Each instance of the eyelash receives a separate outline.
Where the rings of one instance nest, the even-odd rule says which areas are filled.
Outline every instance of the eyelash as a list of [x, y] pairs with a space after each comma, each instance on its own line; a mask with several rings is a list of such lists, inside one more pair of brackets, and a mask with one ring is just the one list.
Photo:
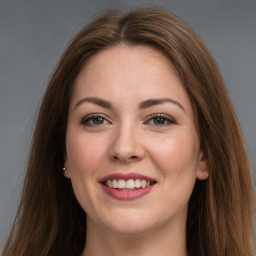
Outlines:
[[[174, 119], [167, 115], [163, 114], [153, 114], [142, 124], [149, 124], [153, 126], [163, 127], [174, 124], [178, 124], [177, 123]], [[108, 121], [104, 115], [100, 114], [92, 114], [82, 118], [82, 120], [80, 122], [81, 125], [90, 127], [97, 126], [105, 125], [106, 123], [103, 122], [107, 121], [109, 125], [110, 124], [112, 123]], [[101, 118], [101, 121], [104, 123], [90, 123], [91, 121], [94, 122], [97, 118]], [[156, 124], [154, 121], [158, 120], [159, 121], [165, 122], [164, 123]], [[152, 121], [155, 123], [150, 124], [150, 121]]]
[[159, 119], [163, 121], [164, 121], [164, 123], [156, 124], [155, 122], [152, 124], [150, 125], [164, 127], [169, 125], [176, 124], [178, 123], [174, 120], [174, 119], [167, 115], [163, 114], [152, 114], [147, 120], [145, 123], [146, 124], [150, 122], [151, 121], [153, 121]]
[[[103, 122], [107, 120], [105, 116], [100, 114], [93, 114], [89, 115], [83, 118], [82, 119], [80, 123], [81, 124], [85, 126], [95, 126], [104, 125], [102, 124], [95, 124], [97, 123], [90, 124], [89, 122], [98, 119], [96, 118], [100, 118], [104, 121]], [[108, 123], [110, 123], [109, 120]]]

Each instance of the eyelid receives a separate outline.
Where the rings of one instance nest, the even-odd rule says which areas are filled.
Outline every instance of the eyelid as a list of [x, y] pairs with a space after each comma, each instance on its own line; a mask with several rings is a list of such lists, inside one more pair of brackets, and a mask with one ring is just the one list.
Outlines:
[[158, 125], [155, 124], [154, 126], [160, 126], [158, 127], [163, 126], [161, 127], [175, 124], [177, 124], [177, 122], [174, 118], [169, 115], [161, 113], [153, 113], [155, 114], [151, 114], [144, 123], [145, 124], [146, 124], [151, 120], [155, 118], [159, 118], [158, 117], [166, 119], [166, 120], [170, 122], [168, 124]]
[[[85, 123], [89, 121], [90, 121], [90, 120], [98, 117], [102, 117], [104, 119], [110, 124], [112, 124], [112, 122], [110, 122], [108, 117], [106, 115], [99, 113], [94, 113], [87, 115], [83, 117], [80, 121], [80, 124], [86, 126], [86, 125], [89, 126], [100, 126], [100, 124], [99, 125], [91, 125]], [[103, 124], [101, 124], [101, 125], [105, 125]]]
[[[142, 123], [144, 124], [148, 124], [153, 126], [157, 126], [161, 127], [177, 124], [176, 120], [174, 118], [167, 114], [161, 113], [154, 113], [147, 117], [146, 121]], [[113, 122], [109, 121], [109, 117], [104, 114], [100, 113], [93, 113], [88, 115], [87, 115], [82, 118], [79, 123], [82, 125], [87, 126], [98, 126], [107, 125], [105, 124], [90, 124], [86, 123], [93, 119], [98, 117], [102, 117], [102, 118], [109, 123], [107, 124], [113, 124], [111, 123]], [[160, 118], [159, 117], [164, 119], [169, 123], [165, 124], [149, 124], [149, 123], [152, 119], [156, 118]]]

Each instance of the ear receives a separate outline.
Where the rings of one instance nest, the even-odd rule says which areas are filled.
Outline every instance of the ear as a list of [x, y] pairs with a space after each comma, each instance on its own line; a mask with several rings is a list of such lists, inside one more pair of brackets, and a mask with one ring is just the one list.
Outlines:
[[203, 152], [201, 151], [203, 150], [200, 150], [198, 162], [198, 166], [196, 176], [198, 180], [204, 180], [208, 179], [209, 175], [209, 168], [207, 160]]
[[66, 171], [63, 170], [63, 173], [64, 177], [69, 178], [70, 180], [71, 176], [71, 175], [68, 162], [68, 158], [65, 152], [64, 159], [64, 166], [62, 167], [64, 167]]

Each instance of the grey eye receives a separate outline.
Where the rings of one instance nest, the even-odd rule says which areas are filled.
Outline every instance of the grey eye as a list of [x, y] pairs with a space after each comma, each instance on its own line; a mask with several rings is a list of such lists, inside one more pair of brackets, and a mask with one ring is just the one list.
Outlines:
[[81, 120], [81, 124], [85, 126], [97, 126], [107, 124], [109, 123], [106, 118], [103, 117], [99, 115], [91, 115], [86, 117]]
[[94, 122], [92, 123], [96, 125], [99, 124], [103, 124], [105, 119], [102, 117], [97, 117], [95, 118], [94, 118], [90, 121]]
[[161, 114], [162, 115], [157, 115], [153, 116], [149, 119], [148, 119], [147, 123], [151, 125], [160, 126], [165, 126], [170, 125], [175, 123], [176, 122], [169, 117]]
[[166, 118], [161, 117], [157, 117], [153, 119], [154, 124], [158, 125], [162, 125], [168, 123], [168, 120], [167, 122]]

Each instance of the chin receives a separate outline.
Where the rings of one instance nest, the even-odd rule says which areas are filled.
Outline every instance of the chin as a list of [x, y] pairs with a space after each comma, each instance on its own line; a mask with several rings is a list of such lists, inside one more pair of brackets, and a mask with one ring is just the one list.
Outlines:
[[117, 234], [122, 236], [127, 237], [137, 235], [141, 235], [149, 231], [152, 227], [149, 226], [151, 225], [143, 225], [141, 222], [139, 225], [132, 223], [126, 221], [126, 223], [123, 223], [119, 225], [113, 225], [110, 227], [108, 227], [108, 229]]
[[109, 218], [107, 220], [103, 220], [104, 225], [106, 229], [115, 233], [126, 236], [140, 234], [142, 234], [153, 229], [154, 223], [155, 223], [153, 219], [149, 214], [145, 214], [145, 212], [141, 212], [136, 210], [125, 210], [120, 212], [118, 213], [120, 214], [115, 214], [115, 217]]

